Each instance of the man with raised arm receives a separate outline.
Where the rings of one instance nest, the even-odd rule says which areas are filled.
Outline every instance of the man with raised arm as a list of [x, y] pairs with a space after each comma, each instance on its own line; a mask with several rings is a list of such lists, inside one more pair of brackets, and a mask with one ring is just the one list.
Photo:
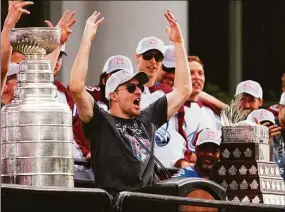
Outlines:
[[144, 110], [140, 111], [140, 102], [144, 84], [148, 82], [148, 76], [142, 72], [131, 74], [124, 70], [115, 73], [107, 80], [105, 95], [110, 103], [110, 113], [100, 109], [92, 97], [85, 89], [85, 83], [88, 67], [88, 60], [91, 44], [96, 34], [98, 25], [102, 23], [103, 19], [97, 20], [100, 14], [96, 12], [87, 20], [80, 48], [74, 63], [72, 70], [70, 84], [70, 90], [74, 98], [78, 111], [80, 117], [84, 124], [84, 132], [91, 145], [92, 164], [95, 175], [95, 179], [96, 187], [102, 188], [113, 194], [125, 190], [129, 190], [143, 187], [154, 184], [157, 180], [154, 170], [154, 158], [149, 154], [150, 150], [153, 154], [154, 140], [154, 134], [157, 128], [163, 124], [175, 114], [188, 98], [191, 92], [191, 82], [185, 49], [180, 27], [169, 10], [164, 14], [171, 28], [167, 31], [170, 40], [174, 43], [178, 57], [176, 69], [178, 74], [175, 79], [173, 91], [156, 101]]

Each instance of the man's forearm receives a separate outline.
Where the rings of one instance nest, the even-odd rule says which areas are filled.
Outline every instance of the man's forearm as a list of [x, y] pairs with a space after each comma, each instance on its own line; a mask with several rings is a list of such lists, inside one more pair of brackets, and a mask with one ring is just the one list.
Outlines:
[[88, 68], [89, 56], [91, 45], [91, 41], [84, 39], [84, 37], [83, 37], [78, 54], [77, 55], [71, 72], [70, 87], [71, 92], [74, 94], [83, 92], [85, 88], [86, 79]]
[[53, 72], [56, 66], [57, 61], [60, 53], [61, 47], [62, 49], [62, 44], [60, 44], [53, 52], [45, 56], [46, 61], [47, 60], [50, 60], [51, 69]]
[[192, 86], [188, 61], [186, 53], [184, 46], [184, 42], [175, 42], [175, 47], [176, 65], [175, 72], [174, 89], [177, 90], [183, 94], [188, 97], [192, 91]]
[[9, 36], [10, 30], [14, 28], [14, 26], [16, 25], [5, 22], [3, 28], [1, 35], [1, 94], [2, 96], [3, 89], [6, 82], [7, 74], [9, 67], [9, 63], [11, 58], [12, 48], [10, 44]]

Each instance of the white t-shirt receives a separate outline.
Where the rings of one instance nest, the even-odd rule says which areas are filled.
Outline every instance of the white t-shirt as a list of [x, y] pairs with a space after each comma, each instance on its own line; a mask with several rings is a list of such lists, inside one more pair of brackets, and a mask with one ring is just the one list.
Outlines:
[[[155, 143], [154, 154], [166, 168], [174, 168], [174, 164], [180, 159], [184, 158], [184, 153], [186, 149], [186, 142], [184, 138], [180, 134], [178, 131], [178, 118], [175, 114], [171, 119], [157, 130], [155, 134]], [[150, 93], [149, 89], [145, 86], [145, 90], [141, 97], [141, 106], [140, 104], [142, 110], [161, 97], [165, 95], [164, 91], [158, 90], [152, 93]]]
[[201, 104], [199, 104], [195, 102], [191, 102], [191, 103], [190, 107], [184, 106], [185, 112], [185, 119], [184, 123], [185, 123], [184, 127], [187, 137], [189, 150], [194, 153], [195, 151], [195, 146], [193, 137], [197, 134], [196, 133], [203, 129], [208, 128], [218, 130], [222, 129], [221, 128], [221, 124], [220, 117], [215, 114], [210, 108]]

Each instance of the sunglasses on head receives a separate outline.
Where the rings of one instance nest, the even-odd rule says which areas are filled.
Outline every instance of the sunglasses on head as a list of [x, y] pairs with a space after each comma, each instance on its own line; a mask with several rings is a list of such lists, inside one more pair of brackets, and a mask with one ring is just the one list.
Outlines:
[[163, 65], [162, 66], [162, 70], [168, 73], [175, 72], [175, 68], [168, 68]]
[[154, 57], [156, 62], [162, 62], [162, 61], [164, 57], [161, 53], [153, 54], [155, 53], [150, 52], [146, 52], [142, 54], [143, 58], [143, 59], [148, 61], [152, 59]]
[[[128, 90], [129, 93], [134, 93], [137, 87], [141, 90], [142, 94], [144, 91], [144, 86], [140, 84], [130, 83], [129, 83], [125, 85], [127, 90]], [[116, 91], [123, 90], [121, 89], [117, 89]]]

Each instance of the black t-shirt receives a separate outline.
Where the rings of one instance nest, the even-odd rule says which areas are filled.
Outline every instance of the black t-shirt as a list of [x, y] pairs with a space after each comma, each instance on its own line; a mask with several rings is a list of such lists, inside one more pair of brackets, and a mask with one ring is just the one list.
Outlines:
[[[125, 119], [113, 116], [106, 112], [100, 109], [96, 103], [94, 105], [93, 116], [89, 123], [83, 125], [83, 129], [86, 137], [90, 142], [92, 161], [92, 166], [94, 171], [96, 187], [104, 189], [111, 193], [112, 193], [139, 188], [154, 184], [157, 179], [154, 172], [154, 160], [132, 135], [135, 135], [152, 153], [154, 146], [154, 137], [155, 131], [167, 121], [167, 100], [165, 96], [159, 99], [148, 107], [143, 110], [139, 116], [134, 119]], [[130, 131], [125, 129], [129, 129], [133, 132], [130, 135]]]

